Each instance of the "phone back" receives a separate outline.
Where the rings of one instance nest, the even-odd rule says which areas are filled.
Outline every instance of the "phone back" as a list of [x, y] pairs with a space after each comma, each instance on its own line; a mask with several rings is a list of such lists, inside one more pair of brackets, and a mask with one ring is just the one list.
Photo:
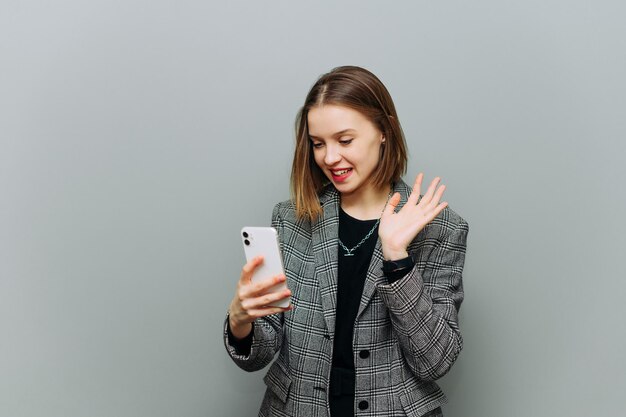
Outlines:
[[[244, 227], [241, 231], [241, 236], [247, 262], [257, 256], [262, 255], [264, 259], [263, 263], [255, 270], [252, 281], [269, 279], [280, 274], [284, 274], [284, 270], [278, 240], [278, 236], [276, 230], [271, 227]], [[271, 288], [270, 292], [280, 291], [286, 288], [286, 283], [281, 283]], [[289, 298], [273, 304], [275, 306], [285, 307], [289, 306]]]

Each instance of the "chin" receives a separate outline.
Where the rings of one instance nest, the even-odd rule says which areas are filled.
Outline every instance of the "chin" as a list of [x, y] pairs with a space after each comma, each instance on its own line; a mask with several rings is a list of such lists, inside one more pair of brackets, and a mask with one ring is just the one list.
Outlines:
[[340, 183], [340, 184], [333, 183], [336, 189], [342, 194], [350, 194], [355, 191], [355, 187], [349, 185], [343, 184]]

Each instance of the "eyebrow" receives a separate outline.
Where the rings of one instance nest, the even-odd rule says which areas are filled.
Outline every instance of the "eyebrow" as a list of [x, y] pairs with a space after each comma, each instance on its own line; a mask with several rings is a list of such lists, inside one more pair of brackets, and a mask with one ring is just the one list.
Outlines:
[[[351, 128], [348, 128], [335, 133], [330, 136], [332, 137], [336, 137], [340, 136], [349, 132], [354, 132], [355, 130]], [[309, 133], [309, 137], [312, 139], [320, 140], [322, 138], [316, 137], [318, 136], [310, 135]]]

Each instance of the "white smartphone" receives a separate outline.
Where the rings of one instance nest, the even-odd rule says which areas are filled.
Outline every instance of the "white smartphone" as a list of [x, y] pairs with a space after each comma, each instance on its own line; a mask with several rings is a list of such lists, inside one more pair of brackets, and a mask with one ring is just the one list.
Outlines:
[[[278, 239], [278, 235], [275, 229], [271, 227], [242, 227], [240, 235], [242, 240], [247, 261], [249, 261], [257, 256], [262, 255], [264, 260], [262, 264], [257, 267], [252, 278], [252, 282], [262, 280], [269, 279], [279, 274], [284, 274], [284, 269]], [[269, 305], [287, 308], [290, 303], [290, 297], [289, 297]], [[275, 292], [282, 291], [287, 288], [285, 281], [270, 288], [269, 292]]]

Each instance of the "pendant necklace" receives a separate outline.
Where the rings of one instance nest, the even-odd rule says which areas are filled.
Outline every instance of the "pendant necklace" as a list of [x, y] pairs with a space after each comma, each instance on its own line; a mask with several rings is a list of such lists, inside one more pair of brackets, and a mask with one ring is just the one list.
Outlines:
[[393, 191], [393, 186], [389, 194], [386, 202], [381, 214], [372, 228], [360, 242], [355, 246], [349, 249], [345, 246], [343, 242], [339, 238], [339, 243], [343, 250], [345, 251], [344, 256], [354, 256], [354, 251], [356, 251], [364, 242], [368, 240], [376, 229], [380, 222], [380, 220], [388, 203]]

